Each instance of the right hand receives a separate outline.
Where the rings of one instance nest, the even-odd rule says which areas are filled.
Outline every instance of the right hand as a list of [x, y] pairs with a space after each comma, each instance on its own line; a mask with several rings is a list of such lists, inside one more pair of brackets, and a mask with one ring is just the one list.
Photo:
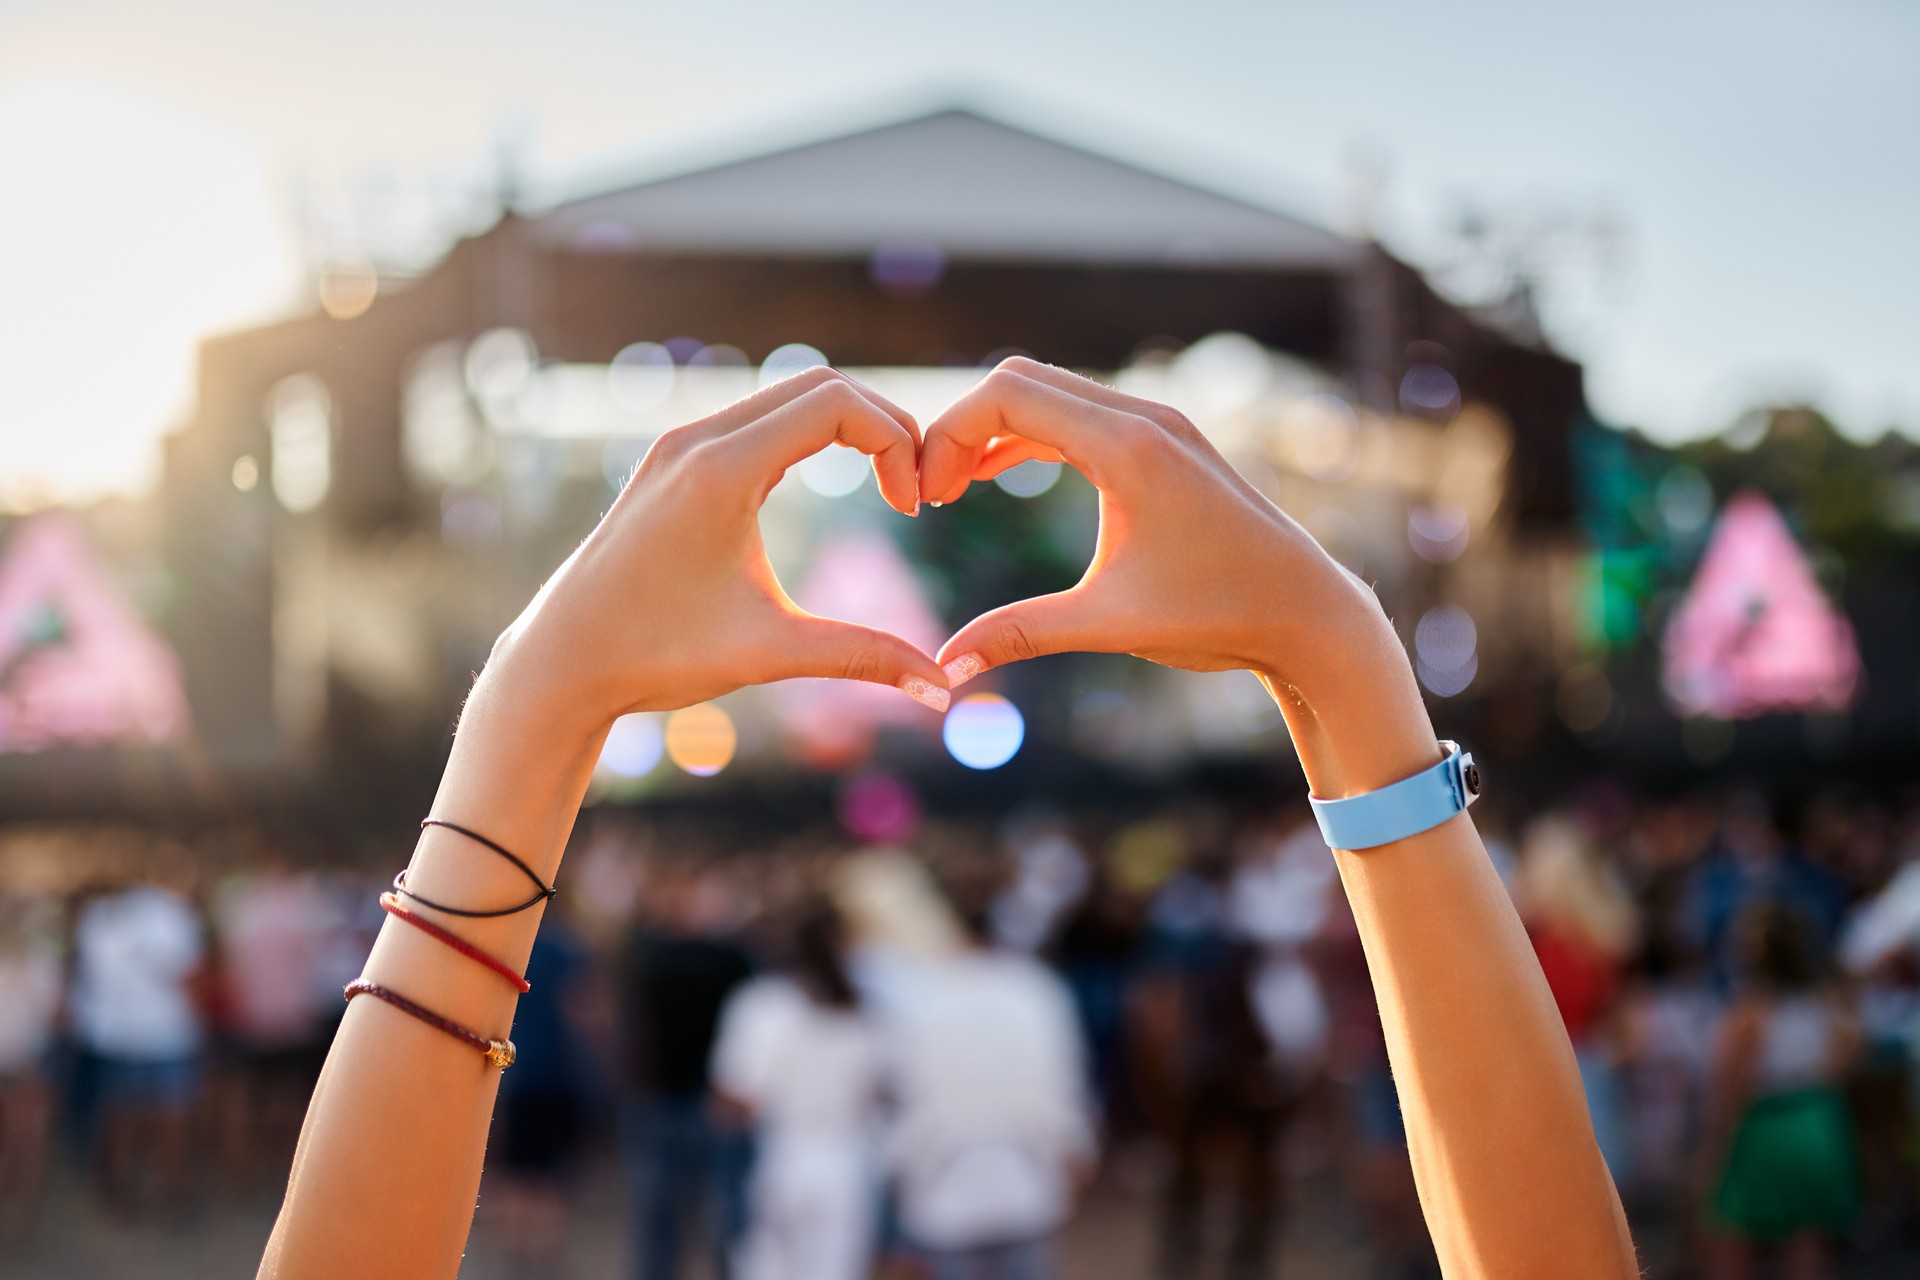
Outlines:
[[1371, 593], [1326, 554], [1309, 534], [1246, 482], [1178, 410], [1119, 392], [1064, 370], [1019, 357], [1007, 360], [927, 427], [920, 471], [921, 494], [928, 502], [954, 502], [974, 480], [986, 480], [1030, 458], [1066, 462], [1086, 474], [1099, 490], [1099, 533], [1094, 556], [1082, 580], [1068, 591], [1016, 602], [985, 614], [963, 627], [942, 650], [943, 661], [972, 654], [982, 670], [1045, 654], [1074, 650], [1124, 652], [1188, 671], [1295, 669], [1333, 622], [1355, 623], [1379, 612]]
[[[1317, 793], [1326, 795], [1391, 781], [1439, 758], [1406, 654], [1371, 590], [1332, 559], [1307, 532], [1244, 480], [1180, 412], [1030, 359], [1008, 359], [928, 426], [921, 454], [920, 494], [927, 502], [954, 502], [969, 486], [1030, 458], [1062, 461], [1083, 472], [1099, 491], [1099, 534], [1091, 564], [1074, 588], [993, 609], [963, 626], [938, 655], [953, 686], [998, 665], [1065, 651], [1121, 652], [1190, 671], [1248, 669], [1262, 677], [1286, 713]], [[1335, 750], [1332, 738], [1370, 731], [1380, 742]]]

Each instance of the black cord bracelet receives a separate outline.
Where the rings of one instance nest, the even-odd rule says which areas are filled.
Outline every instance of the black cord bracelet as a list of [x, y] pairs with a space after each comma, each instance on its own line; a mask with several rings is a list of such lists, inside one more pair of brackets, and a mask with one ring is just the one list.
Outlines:
[[535, 895], [523, 903], [508, 908], [486, 911], [470, 910], [449, 906], [425, 898], [406, 888], [406, 870], [397, 873], [392, 885], [394, 892], [433, 910], [457, 917], [477, 919], [496, 918], [516, 914], [542, 904], [557, 894], [557, 889], [545, 883], [528, 864], [503, 846], [485, 836], [450, 821], [429, 817], [421, 821], [422, 828], [433, 826], [443, 827], [478, 843], [502, 857], [526, 875], [538, 887]]

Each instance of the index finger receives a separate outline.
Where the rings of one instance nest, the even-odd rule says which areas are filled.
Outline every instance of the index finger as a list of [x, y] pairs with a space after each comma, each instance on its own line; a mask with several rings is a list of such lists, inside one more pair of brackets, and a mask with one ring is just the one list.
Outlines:
[[737, 447], [751, 452], [753, 468], [770, 476], [769, 489], [787, 469], [831, 445], [845, 445], [871, 456], [879, 488], [887, 502], [905, 515], [917, 514], [919, 499], [916, 483], [916, 464], [920, 440], [918, 432], [885, 411], [849, 380], [822, 380], [816, 386], [715, 442], [720, 449]]
[[920, 438], [920, 428], [913, 416], [871, 388], [842, 372], [826, 366], [814, 366], [767, 386], [719, 410], [705, 419], [704, 423], [724, 434], [752, 424], [822, 386], [836, 382], [845, 384], [892, 418], [913, 437], [917, 445]]
[[920, 493], [929, 502], [950, 502], [964, 493], [988, 447], [996, 440], [1017, 436], [1056, 452], [1099, 486], [1122, 442], [1155, 425], [1146, 415], [1105, 403], [1088, 392], [1100, 385], [1057, 369], [1051, 372], [1071, 381], [1057, 386], [1053, 379], [1033, 375], [1043, 367], [1032, 361], [1008, 362], [997, 368], [928, 425], [921, 454]]

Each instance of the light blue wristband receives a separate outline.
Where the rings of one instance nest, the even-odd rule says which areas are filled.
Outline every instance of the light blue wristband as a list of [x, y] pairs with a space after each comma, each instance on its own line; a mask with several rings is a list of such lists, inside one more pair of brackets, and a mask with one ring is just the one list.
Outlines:
[[1369, 793], [1342, 799], [1309, 799], [1326, 843], [1332, 848], [1349, 851], [1364, 850], [1400, 840], [1435, 827], [1470, 806], [1479, 797], [1482, 779], [1471, 755], [1454, 742], [1443, 740], [1439, 744], [1448, 754], [1440, 763], [1415, 775]]

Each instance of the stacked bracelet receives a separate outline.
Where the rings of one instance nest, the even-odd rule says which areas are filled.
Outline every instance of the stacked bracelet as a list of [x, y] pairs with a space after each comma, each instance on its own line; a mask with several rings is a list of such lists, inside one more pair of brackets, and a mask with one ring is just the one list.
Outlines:
[[[535, 884], [537, 892], [523, 904], [496, 910], [468, 910], [431, 901], [407, 890], [405, 869], [395, 876], [392, 892], [381, 894], [380, 903], [384, 911], [506, 979], [524, 994], [530, 987], [524, 976], [500, 960], [448, 930], [408, 909], [400, 898], [409, 898], [423, 906], [451, 916], [485, 919], [513, 915], [546, 902], [557, 893], [527, 863], [500, 844], [477, 832], [442, 819], [427, 817], [420, 825], [445, 827], [491, 850], [525, 874]], [[513, 1064], [517, 1053], [511, 1040], [488, 1038], [443, 1017], [380, 984], [362, 977], [344, 987], [344, 997], [349, 1003], [358, 995], [372, 996], [482, 1053], [490, 1065], [503, 1069]]]
[[393, 892], [381, 894], [380, 904], [387, 913], [423, 932], [455, 951], [503, 977], [523, 994], [530, 990], [530, 985], [522, 974], [517, 973], [508, 965], [451, 932], [409, 910]]
[[395, 876], [392, 886], [393, 893], [413, 900], [424, 906], [448, 915], [476, 919], [496, 918], [516, 914], [542, 904], [556, 895], [557, 890], [544, 882], [527, 863], [500, 844], [481, 834], [446, 820], [430, 817], [421, 820], [421, 827], [434, 826], [443, 827], [478, 843], [500, 856], [526, 875], [536, 887], [536, 893], [526, 901], [514, 906], [493, 910], [473, 910], [450, 906], [424, 898], [407, 888], [405, 869]]
[[491, 1066], [504, 1069], [512, 1065], [518, 1053], [510, 1040], [486, 1038], [435, 1013], [383, 986], [363, 978], [348, 984], [344, 989], [344, 997], [349, 1003], [358, 995], [370, 995], [481, 1052]]

